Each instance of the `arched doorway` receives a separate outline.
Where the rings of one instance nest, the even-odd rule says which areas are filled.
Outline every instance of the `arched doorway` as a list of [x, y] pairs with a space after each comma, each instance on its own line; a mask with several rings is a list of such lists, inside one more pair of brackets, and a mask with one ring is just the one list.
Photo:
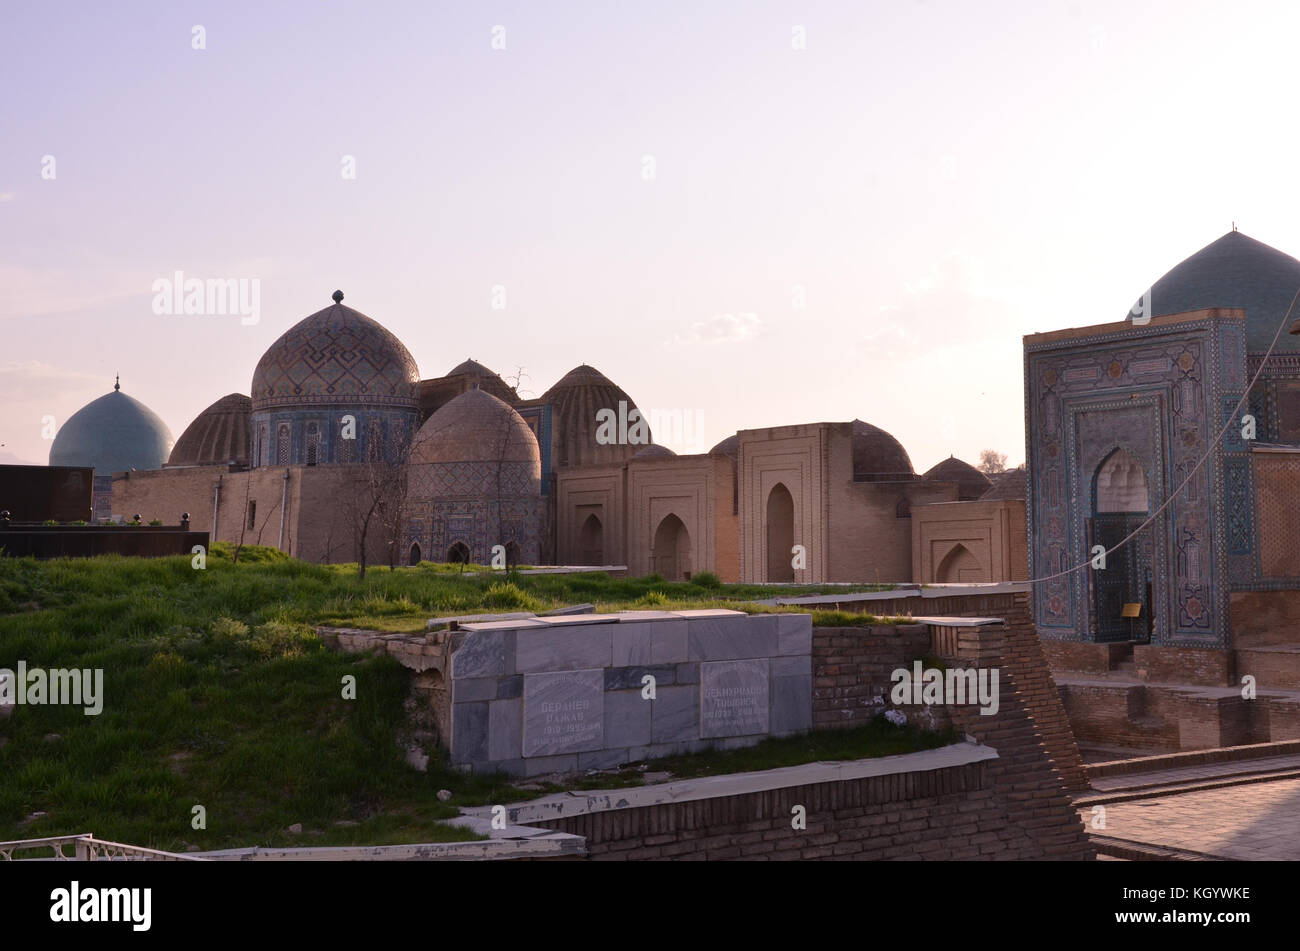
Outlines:
[[408, 565], [413, 566], [418, 565], [421, 560], [421, 549], [418, 543], [412, 543], [408, 555]]
[[[1098, 642], [1148, 639], [1153, 626], [1151, 611], [1150, 531], [1146, 529], [1121, 547], [1114, 547], [1135, 531], [1149, 517], [1150, 491], [1145, 467], [1137, 457], [1126, 450], [1117, 448], [1105, 457], [1093, 475], [1092, 517], [1088, 521], [1088, 557], [1092, 558], [1093, 547], [1100, 545], [1108, 551], [1104, 568], [1088, 570], [1093, 590], [1094, 632]], [[1140, 604], [1138, 619], [1126, 618], [1123, 614], [1126, 604]]]
[[603, 526], [598, 516], [593, 512], [587, 516], [580, 529], [578, 546], [581, 564], [592, 566], [604, 565], [603, 536]]
[[689, 533], [680, 518], [674, 514], [669, 514], [660, 523], [656, 531], [651, 556], [652, 570], [660, 574], [667, 580], [674, 581], [689, 578], [691, 570], [690, 545]]
[[447, 563], [453, 563], [468, 564], [470, 561], [470, 549], [464, 542], [458, 541], [449, 547], [447, 554]]
[[793, 582], [795, 578], [792, 550], [794, 543], [794, 505], [792, 495], [783, 483], [779, 483], [769, 492], [766, 508], [767, 582]]
[[958, 543], [941, 561], [935, 573], [936, 583], [968, 583], [988, 580], [978, 559], [962, 544]]

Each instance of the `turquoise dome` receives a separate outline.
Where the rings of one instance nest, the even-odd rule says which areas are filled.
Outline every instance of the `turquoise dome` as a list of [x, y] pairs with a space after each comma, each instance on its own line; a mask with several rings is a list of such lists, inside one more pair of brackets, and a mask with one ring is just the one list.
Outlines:
[[[1300, 285], [1300, 260], [1236, 231], [1231, 231], [1178, 264], [1152, 285], [1148, 299], [1151, 316], [1156, 317], [1211, 308], [1242, 308], [1246, 314], [1245, 331], [1247, 350], [1256, 353], [1266, 351]], [[1300, 337], [1290, 336], [1285, 326], [1278, 340], [1277, 350], [1300, 350]], [[1300, 315], [1299, 303], [1288, 324]]]
[[173, 444], [171, 433], [160, 417], [142, 403], [115, 388], [113, 391], [91, 402], [72, 415], [58, 430], [50, 450], [49, 461], [50, 466], [92, 467], [101, 475], [132, 470], [159, 469], [167, 460]]

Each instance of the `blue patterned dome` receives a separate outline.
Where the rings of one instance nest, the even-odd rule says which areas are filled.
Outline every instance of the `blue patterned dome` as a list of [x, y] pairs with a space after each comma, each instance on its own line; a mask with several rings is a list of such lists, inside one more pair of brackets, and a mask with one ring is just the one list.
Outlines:
[[415, 360], [399, 339], [375, 320], [341, 303], [343, 294], [336, 292], [335, 304], [305, 318], [282, 335], [261, 357], [251, 381], [252, 412], [259, 410], [345, 404], [415, 409], [418, 404], [419, 375]]
[[151, 409], [115, 387], [113, 391], [91, 402], [75, 413], [59, 428], [50, 450], [49, 461], [50, 466], [92, 467], [101, 475], [133, 470], [159, 469], [167, 461], [173, 441], [167, 426]]

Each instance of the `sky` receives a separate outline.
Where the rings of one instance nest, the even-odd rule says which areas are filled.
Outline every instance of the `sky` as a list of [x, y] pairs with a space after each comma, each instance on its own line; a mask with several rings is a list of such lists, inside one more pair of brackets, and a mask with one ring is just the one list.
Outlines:
[[[1022, 335], [1117, 320], [1162, 273], [1233, 227], [1289, 253], [1300, 253], [1292, 42], [1300, 6], [1281, 2], [788, 2], [542, 3], [320, 2], [32, 3], [4, 0], [0, 31], [0, 462], [47, 463], [51, 428], [114, 385], [153, 408], [177, 438], [201, 410], [228, 392], [246, 393], [259, 355], [292, 324], [329, 304], [333, 290], [401, 338], [428, 379], [472, 356], [536, 396], [580, 362], [598, 367], [650, 415], [680, 411], [683, 425], [656, 438], [678, 451], [702, 451], [739, 429], [861, 418], [894, 434], [920, 473], [951, 454], [975, 464], [986, 447], [1024, 461]], [[258, 314], [155, 314], [155, 280], [185, 277], [257, 283]]]

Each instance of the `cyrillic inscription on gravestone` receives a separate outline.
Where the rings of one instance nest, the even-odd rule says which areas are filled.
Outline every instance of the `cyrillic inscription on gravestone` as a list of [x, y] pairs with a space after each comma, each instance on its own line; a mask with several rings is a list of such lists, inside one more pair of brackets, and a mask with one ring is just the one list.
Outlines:
[[702, 663], [700, 667], [700, 738], [726, 737], [768, 733], [769, 728], [769, 659], [753, 659]]
[[588, 751], [602, 748], [604, 737], [604, 671], [600, 669], [524, 674], [522, 756], [527, 757]]

